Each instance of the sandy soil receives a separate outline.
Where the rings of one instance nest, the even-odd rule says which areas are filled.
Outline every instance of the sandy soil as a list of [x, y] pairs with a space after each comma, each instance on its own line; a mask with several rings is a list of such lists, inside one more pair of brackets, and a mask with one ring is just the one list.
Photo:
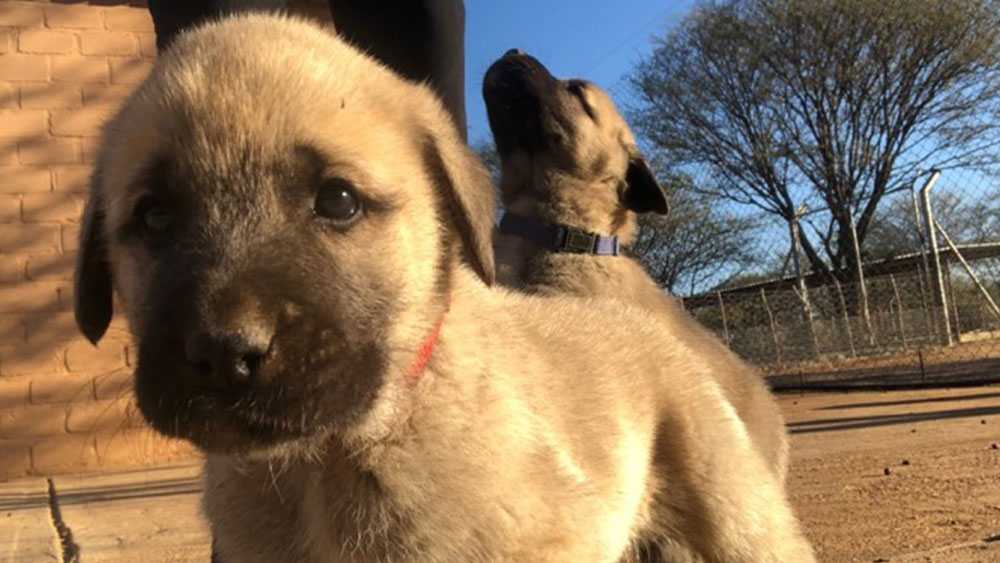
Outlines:
[[786, 394], [778, 396], [792, 434], [793, 459], [788, 483], [790, 496], [821, 561], [1000, 562], [1000, 541], [983, 541], [1000, 530], [1000, 386], [942, 390], [809, 394]]

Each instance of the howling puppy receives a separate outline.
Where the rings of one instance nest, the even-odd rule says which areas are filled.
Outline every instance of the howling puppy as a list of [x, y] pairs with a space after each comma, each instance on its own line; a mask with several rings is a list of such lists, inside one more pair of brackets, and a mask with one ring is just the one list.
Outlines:
[[746, 425], [751, 438], [782, 481], [787, 470], [788, 444], [783, 418], [760, 373], [745, 363], [660, 289], [636, 260], [623, 254], [619, 245], [631, 243], [636, 230], [636, 214], [645, 212], [668, 213], [666, 196], [649, 170], [626, 123], [607, 94], [593, 83], [577, 79], [558, 80], [535, 58], [514, 49], [490, 66], [482, 87], [502, 169], [501, 192], [506, 213], [496, 237], [499, 278], [502, 283], [537, 293], [613, 297], [651, 310], [669, 333], [692, 351], [707, 368]]
[[813, 558], [775, 479], [707, 369], [644, 312], [607, 301], [562, 297], [532, 297], [489, 288], [494, 272], [490, 235], [494, 210], [488, 178], [428, 88], [404, 80], [310, 23], [257, 14], [211, 23], [179, 37], [145, 82], [106, 126], [85, 214], [76, 282], [78, 324], [93, 342], [101, 337], [111, 317], [112, 287], [116, 288], [138, 346], [136, 393], [141, 412], [157, 430], [189, 440], [206, 453], [206, 510], [222, 562], [613, 562], [629, 556], [631, 544], [652, 529], [691, 544], [704, 561], [797, 562]]

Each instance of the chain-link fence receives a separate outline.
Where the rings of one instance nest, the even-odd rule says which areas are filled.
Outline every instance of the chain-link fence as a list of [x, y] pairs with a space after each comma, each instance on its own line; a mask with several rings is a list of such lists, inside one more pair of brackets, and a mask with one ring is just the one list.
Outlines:
[[[675, 216], [665, 222], [647, 221], [636, 245], [652, 275], [667, 289], [682, 297], [687, 310], [726, 341], [739, 354], [764, 370], [775, 388], [841, 388], [980, 384], [1000, 380], [1000, 177], [969, 167], [927, 171], [912, 179], [912, 189], [899, 189], [882, 197], [873, 219], [863, 233], [856, 233], [860, 267], [813, 268], [802, 246], [806, 237], [825, 259], [840, 240], [830, 233], [830, 214], [821, 202], [804, 197], [800, 215], [791, 221], [746, 202], [737, 202], [703, 186], [716, 181], [708, 170], [689, 167], [674, 169], [671, 190]], [[611, 89], [612, 96], [624, 107], [635, 101], [626, 85]], [[710, 257], [700, 261], [686, 256]]]

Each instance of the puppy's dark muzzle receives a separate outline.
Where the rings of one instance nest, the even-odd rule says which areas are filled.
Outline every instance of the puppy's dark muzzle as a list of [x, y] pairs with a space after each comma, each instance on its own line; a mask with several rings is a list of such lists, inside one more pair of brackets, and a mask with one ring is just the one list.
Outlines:
[[499, 152], [505, 154], [518, 147], [532, 147], [541, 139], [540, 115], [544, 106], [543, 100], [559, 83], [538, 60], [517, 49], [512, 49], [492, 64], [485, 74], [483, 85], [483, 94], [491, 129]]

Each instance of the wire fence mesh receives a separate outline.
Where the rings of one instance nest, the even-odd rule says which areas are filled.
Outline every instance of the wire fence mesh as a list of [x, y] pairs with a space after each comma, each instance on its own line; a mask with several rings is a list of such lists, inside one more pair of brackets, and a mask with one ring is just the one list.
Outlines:
[[[671, 188], [677, 216], [672, 227], [644, 227], [636, 244], [652, 275], [667, 289], [682, 297], [687, 310], [726, 341], [738, 354], [761, 368], [775, 388], [854, 388], [955, 385], [1000, 382], [1000, 218], [1000, 177], [974, 168], [931, 169], [914, 178], [912, 188], [885, 195], [869, 228], [859, 239], [861, 266], [854, 275], [834, 269], [835, 277], [812, 270], [802, 254], [800, 236], [821, 238], [825, 212], [822, 203], [804, 199], [803, 214], [793, 222], [698, 187], [713, 180], [709, 171], [689, 166], [671, 173], [685, 177]], [[621, 107], [635, 102], [626, 84], [609, 90]], [[716, 252], [709, 261], [683, 260], [684, 252], [694, 255]], [[656, 250], [673, 256], [656, 258]]]

